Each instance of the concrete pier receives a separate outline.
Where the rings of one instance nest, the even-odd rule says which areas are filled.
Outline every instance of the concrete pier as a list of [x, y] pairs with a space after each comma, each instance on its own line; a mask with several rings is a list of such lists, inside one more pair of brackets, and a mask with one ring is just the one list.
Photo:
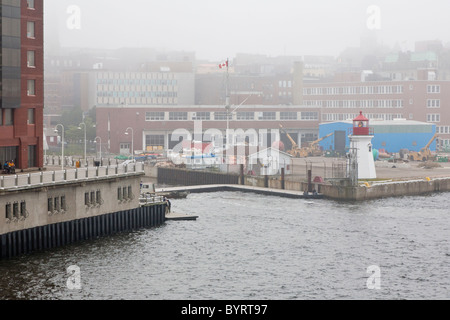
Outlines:
[[168, 192], [166, 191], [175, 192], [204, 193], [210, 192], [229, 191], [234, 191], [255, 193], [259, 194], [268, 195], [291, 198], [302, 199], [322, 199], [324, 195], [320, 194], [315, 195], [311, 194], [305, 196], [303, 192], [292, 190], [286, 190], [243, 185], [205, 185], [201, 186], [192, 186], [176, 187], [164, 188], [156, 189], [156, 192]]
[[75, 220], [40, 226], [28, 229], [20, 230], [0, 235], [0, 259], [6, 259], [38, 251], [46, 250], [63, 246], [82, 241], [111, 235], [122, 232], [129, 232], [135, 230], [160, 226], [165, 222], [165, 206], [162, 204], [142, 207], [136, 209], [117, 212]]

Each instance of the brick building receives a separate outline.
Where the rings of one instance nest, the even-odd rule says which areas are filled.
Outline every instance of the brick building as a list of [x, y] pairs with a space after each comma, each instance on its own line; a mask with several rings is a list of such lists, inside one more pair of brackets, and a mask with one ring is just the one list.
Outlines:
[[436, 131], [439, 135], [438, 148], [450, 144], [450, 99], [450, 81], [424, 80], [390, 81], [366, 81], [362, 79], [358, 81], [336, 82], [305, 83], [303, 88], [304, 106], [309, 107], [317, 107], [321, 112], [320, 122], [344, 121], [356, 117], [362, 110], [368, 119], [391, 120], [400, 118], [430, 123], [436, 125]]
[[43, 0], [0, 0], [1, 12], [1, 38], [2, 54], [0, 63], [1, 67], [0, 144], [0, 163], [3, 164], [7, 160], [14, 160], [18, 169], [24, 169], [43, 166], [43, 49]]

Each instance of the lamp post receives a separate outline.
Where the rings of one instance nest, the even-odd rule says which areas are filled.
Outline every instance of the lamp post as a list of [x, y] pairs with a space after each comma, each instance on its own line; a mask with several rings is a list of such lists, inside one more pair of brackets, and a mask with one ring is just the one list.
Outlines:
[[83, 121], [81, 124], [80, 122], [78, 129], [81, 130], [81, 125], [85, 126], [84, 127], [84, 158], [85, 164], [87, 163], [86, 146], [86, 125]]
[[57, 124], [55, 127], [55, 133], [58, 132], [57, 127], [60, 126], [61, 126], [62, 130], [62, 139], [61, 143], [62, 145], [62, 156], [61, 154], [62, 159], [61, 164], [62, 162], [62, 170], [64, 170], [64, 126], [61, 124]]
[[[245, 99], [237, 106], [230, 112], [231, 107], [229, 103], [229, 97], [227, 93], [226, 104], [225, 108], [226, 110], [226, 121], [227, 119], [226, 126], [227, 126], [226, 131], [226, 144], [225, 151], [226, 153], [229, 147], [229, 127], [230, 113], [232, 118], [234, 112], [246, 102], [253, 94], [251, 94]], [[229, 170], [229, 163], [228, 165], [229, 160], [227, 156], [227, 174]], [[234, 153], [234, 138], [232, 143], [233, 149], [233, 155]]]
[[101, 148], [101, 137], [97, 136], [96, 136], [94, 140], [95, 143], [97, 143], [97, 139], [99, 139], [99, 143], [100, 155], [100, 159], [102, 158], [101, 151], [102, 153]]
[[129, 127], [126, 130], [125, 134], [128, 135], [128, 130], [131, 130], [132, 139], [132, 143], [131, 152], [132, 158], [134, 158], [134, 132], [133, 128]]

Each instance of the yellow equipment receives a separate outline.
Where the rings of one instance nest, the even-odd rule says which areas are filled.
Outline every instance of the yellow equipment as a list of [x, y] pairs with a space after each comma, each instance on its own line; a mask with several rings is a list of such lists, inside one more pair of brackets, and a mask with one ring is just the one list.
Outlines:
[[427, 145], [418, 152], [414, 151], [410, 151], [408, 156], [409, 160], [414, 161], [423, 161], [432, 160], [434, 157], [431, 152], [429, 148], [430, 146], [433, 142], [438, 136], [436, 133], [432, 138], [427, 144]]
[[335, 133], [333, 132], [315, 141], [311, 142], [310, 146], [308, 148], [308, 155], [311, 156], [321, 156], [323, 155], [323, 151], [319, 148], [318, 143], [331, 136]]
[[292, 148], [286, 152], [296, 158], [307, 157], [308, 155], [307, 150], [302, 149], [304, 148], [299, 148], [299, 147], [295, 141], [292, 138], [283, 128], [281, 124], [279, 125], [283, 132], [286, 134], [292, 145]]
[[290, 141], [291, 141], [292, 145], [292, 149], [287, 151], [287, 153], [297, 158], [307, 157], [310, 156], [321, 156], [323, 155], [323, 151], [319, 148], [318, 143], [327, 138], [333, 135], [335, 133], [331, 133], [321, 138], [310, 143], [309, 147], [304, 147], [300, 148], [287, 132], [283, 129], [282, 125], [280, 123], [280, 127], [287, 136]]

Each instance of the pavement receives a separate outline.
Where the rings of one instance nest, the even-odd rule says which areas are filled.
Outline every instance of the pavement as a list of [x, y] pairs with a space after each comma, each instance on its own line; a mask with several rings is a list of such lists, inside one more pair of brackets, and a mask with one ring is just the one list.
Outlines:
[[[433, 168], [423, 168], [424, 163], [419, 161], [399, 162], [395, 163], [384, 160], [376, 160], [375, 165], [377, 179], [396, 180], [406, 180], [426, 178], [450, 177], [450, 162], [432, 162]], [[307, 177], [307, 170], [311, 168], [313, 180], [317, 176], [328, 178], [332, 178], [334, 169], [333, 168], [333, 164], [335, 165], [345, 163], [344, 159], [337, 158], [317, 157], [310, 157], [308, 158], [300, 158], [293, 159], [292, 168], [293, 166], [293, 178]]]

